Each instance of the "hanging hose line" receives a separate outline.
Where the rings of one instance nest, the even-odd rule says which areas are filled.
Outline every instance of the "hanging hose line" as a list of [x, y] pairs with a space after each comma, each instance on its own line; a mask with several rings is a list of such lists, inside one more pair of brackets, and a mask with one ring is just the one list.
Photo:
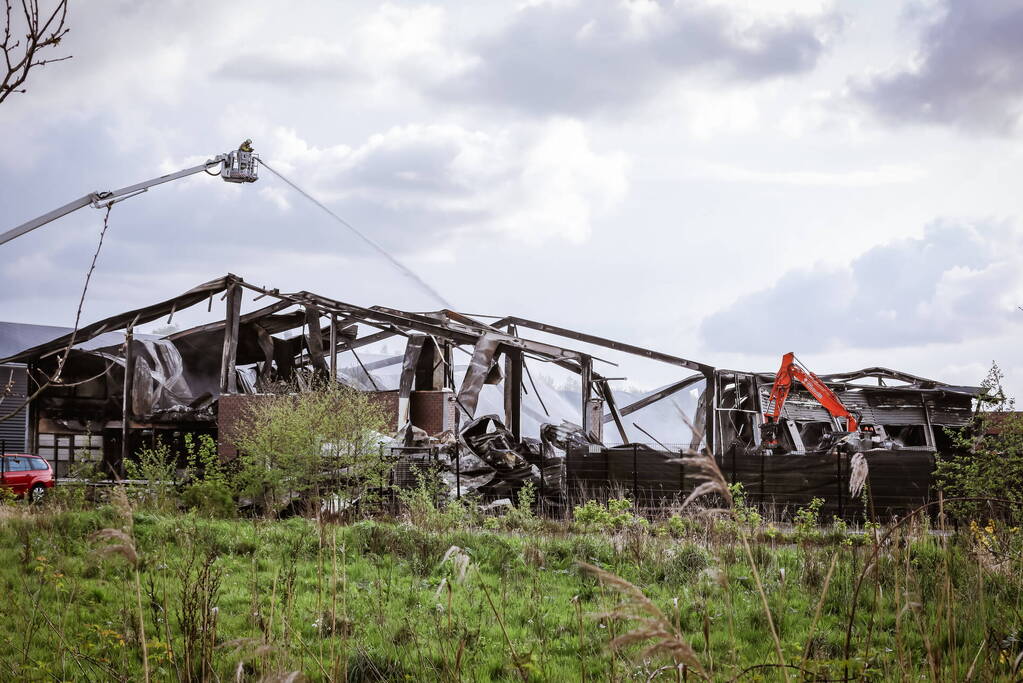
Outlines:
[[438, 292], [410, 269], [390, 254], [378, 244], [301, 188], [270, 166], [260, 158], [259, 162], [270, 171], [297, 192], [320, 208], [353, 233], [387, 260], [400, 271], [415, 282], [418, 286], [436, 300], [442, 304], [444, 308], [453, 308]]

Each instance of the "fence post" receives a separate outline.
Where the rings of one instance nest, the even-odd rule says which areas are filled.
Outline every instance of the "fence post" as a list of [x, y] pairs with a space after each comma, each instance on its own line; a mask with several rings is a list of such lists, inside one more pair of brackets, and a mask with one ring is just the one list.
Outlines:
[[545, 459], [542, 452], [540, 457], [539, 478], [539, 496], [537, 501], [538, 505], [538, 509], [542, 517], [544, 514], [545, 478]]
[[[392, 515], [396, 510], [395, 499], [395, 491], [397, 479], [396, 463], [392, 461], [387, 469], [387, 483], [385, 501]], [[381, 463], [387, 462], [384, 455], [384, 442], [378, 441], [378, 456]]]
[[638, 512], [638, 506], [639, 502], [638, 497], [638, 483], [637, 460], [637, 452], [638, 448], [635, 443], [633, 446], [633, 463], [632, 467], [633, 479], [633, 500]]
[[[760, 495], [761, 509], [766, 510], [765, 474], [765, 455], [762, 450], [760, 457]], [[733, 451], [733, 462], [735, 456]]]
[[836, 447], [835, 453], [836, 461], [836, 480], [838, 504], [838, 515], [841, 519], [844, 515], [843, 504], [843, 489], [841, 455]]
[[435, 483], [440, 479], [439, 474], [440, 469], [439, 458], [439, 447], [435, 446], [431, 446], [429, 452], [429, 456], [432, 461], [430, 464], [431, 478], [434, 491], [434, 505], [439, 509], [441, 501], [441, 495], [440, 486]]
[[460, 471], [460, 444], [456, 441], [454, 450], [455, 458], [456, 489], [456, 497], [459, 501], [461, 498]]
[[[686, 495], [685, 492], [685, 464], [681, 462], [679, 463], [680, 469], [680, 481], [679, 479], [680, 488], [679, 492], [680, 500], [685, 500]], [[685, 456], [685, 450], [680, 448], [679, 451], [679, 457], [681, 461]]]

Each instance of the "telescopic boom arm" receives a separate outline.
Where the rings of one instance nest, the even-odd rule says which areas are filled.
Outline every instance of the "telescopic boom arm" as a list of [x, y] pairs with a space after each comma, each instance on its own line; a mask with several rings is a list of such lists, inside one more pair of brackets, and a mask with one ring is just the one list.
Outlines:
[[258, 157], [251, 151], [251, 141], [247, 140], [238, 150], [219, 155], [199, 165], [112, 191], [97, 191], [84, 196], [16, 227], [0, 235], [0, 246], [39, 227], [81, 208], [90, 205], [96, 208], [103, 208], [146, 191], [151, 187], [201, 172], [222, 164], [219, 174], [225, 181], [234, 183], [253, 182], [258, 179], [257, 166]]

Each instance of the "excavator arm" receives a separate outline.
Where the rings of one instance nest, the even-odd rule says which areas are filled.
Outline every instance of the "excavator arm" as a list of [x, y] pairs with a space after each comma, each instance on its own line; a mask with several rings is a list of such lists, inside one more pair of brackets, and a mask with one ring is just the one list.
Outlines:
[[764, 413], [765, 440], [771, 441], [776, 438], [776, 430], [774, 426], [778, 424], [786, 401], [791, 390], [793, 381], [798, 381], [816, 398], [832, 417], [845, 419], [847, 432], [857, 432], [859, 428], [858, 420], [844, 405], [836, 394], [816, 375], [800, 364], [795, 358], [794, 353], [790, 352], [784, 355], [781, 366], [777, 373]]
[[856, 418], [844, 405], [836, 394], [813, 373], [805, 370], [796, 365], [793, 370], [793, 378], [799, 381], [828, 411], [831, 416], [837, 418], [844, 418], [846, 422], [846, 431], [853, 432], [858, 431], [859, 426]]

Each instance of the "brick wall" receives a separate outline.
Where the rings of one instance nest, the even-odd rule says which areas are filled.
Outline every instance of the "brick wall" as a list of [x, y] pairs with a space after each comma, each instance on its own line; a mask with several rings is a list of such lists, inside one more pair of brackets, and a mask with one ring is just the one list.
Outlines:
[[388, 421], [386, 429], [393, 435], [398, 429], [397, 421], [398, 409], [398, 390], [368, 392], [372, 401], [383, 408]]
[[239, 423], [251, 405], [263, 398], [259, 395], [238, 394], [240, 395], [222, 395], [218, 401], [218, 455], [222, 461], [232, 459], [237, 456], [237, 451], [232, 438], [236, 435]]
[[410, 398], [410, 418], [413, 425], [422, 429], [432, 436], [454, 427], [455, 404], [452, 398], [454, 394], [450, 391], [440, 390], [438, 391], [413, 391]]

